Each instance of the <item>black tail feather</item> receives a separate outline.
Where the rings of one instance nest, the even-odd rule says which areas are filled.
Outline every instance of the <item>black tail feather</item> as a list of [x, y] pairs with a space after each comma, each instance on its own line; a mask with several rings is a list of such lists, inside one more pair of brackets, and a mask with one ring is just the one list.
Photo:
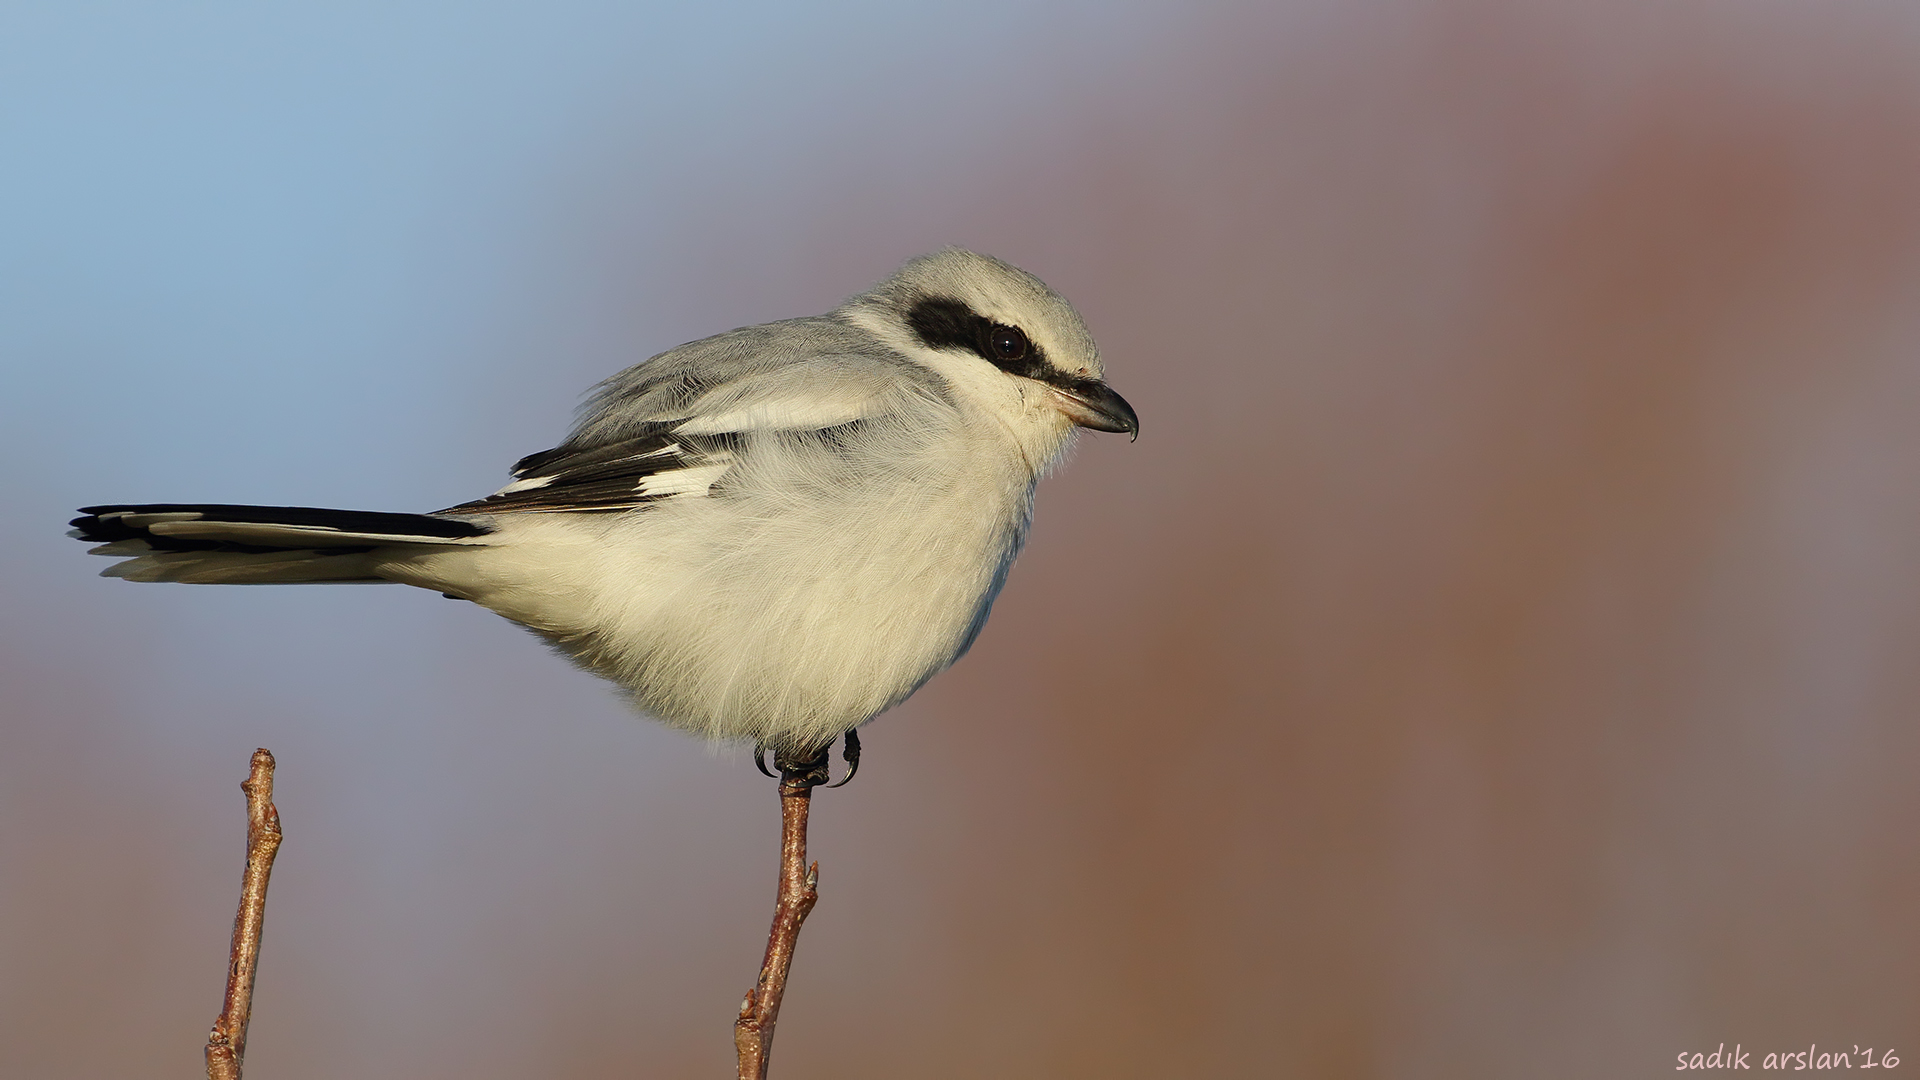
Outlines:
[[473, 521], [418, 514], [341, 510], [305, 507], [165, 503], [104, 505], [79, 508], [83, 516], [70, 521], [74, 537], [98, 544], [140, 539], [156, 551], [210, 551], [263, 552], [281, 550], [293, 545], [270, 546], [236, 540], [161, 536], [150, 531], [151, 515], [163, 521], [280, 525], [350, 533], [436, 540], [461, 540], [485, 535], [493, 530]]

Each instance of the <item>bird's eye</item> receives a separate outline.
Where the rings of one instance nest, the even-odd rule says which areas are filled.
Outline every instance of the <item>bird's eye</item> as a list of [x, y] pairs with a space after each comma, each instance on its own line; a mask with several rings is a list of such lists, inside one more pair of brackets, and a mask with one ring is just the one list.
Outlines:
[[992, 331], [990, 341], [994, 355], [1001, 360], [1018, 360], [1025, 356], [1028, 350], [1028, 341], [1024, 333], [1018, 328], [1006, 326], [995, 326]]

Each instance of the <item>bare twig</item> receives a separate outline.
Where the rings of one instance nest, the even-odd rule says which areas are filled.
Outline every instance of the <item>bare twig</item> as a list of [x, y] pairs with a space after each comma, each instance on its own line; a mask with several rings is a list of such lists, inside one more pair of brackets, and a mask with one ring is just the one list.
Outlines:
[[205, 1049], [208, 1080], [240, 1080], [264, 917], [264, 906], [271, 868], [282, 836], [277, 810], [272, 802], [273, 755], [264, 748], [253, 753], [249, 778], [241, 785], [248, 804], [248, 851], [241, 899], [235, 920], [223, 1012], [214, 1024]]
[[827, 782], [828, 746], [808, 756], [776, 753], [775, 764], [780, 771], [782, 819], [781, 869], [775, 911], [759, 981], [744, 998], [734, 1032], [739, 1080], [765, 1080], [777, 1017], [800, 928], [817, 901], [818, 864], [806, 864], [806, 836], [812, 789]]

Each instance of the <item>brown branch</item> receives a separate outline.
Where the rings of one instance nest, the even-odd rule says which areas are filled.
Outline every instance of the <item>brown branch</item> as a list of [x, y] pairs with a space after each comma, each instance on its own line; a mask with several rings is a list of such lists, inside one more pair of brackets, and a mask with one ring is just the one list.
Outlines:
[[241, 785], [248, 804], [248, 851], [241, 898], [235, 919], [223, 1013], [216, 1020], [205, 1049], [208, 1080], [240, 1080], [263, 924], [265, 900], [271, 868], [282, 836], [278, 813], [272, 801], [273, 756], [263, 747], [252, 755], [249, 779]]
[[806, 836], [812, 789], [826, 782], [829, 745], [805, 757], [781, 752], [774, 757], [781, 774], [779, 788], [782, 812], [781, 868], [776, 906], [763, 964], [756, 986], [744, 998], [734, 1031], [739, 1080], [765, 1080], [776, 1022], [800, 929], [817, 900], [818, 864], [806, 864]]

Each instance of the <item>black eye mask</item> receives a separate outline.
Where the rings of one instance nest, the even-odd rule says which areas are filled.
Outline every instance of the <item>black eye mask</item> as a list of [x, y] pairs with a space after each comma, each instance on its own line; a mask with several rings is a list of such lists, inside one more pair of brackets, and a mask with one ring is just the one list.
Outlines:
[[1053, 383], [1062, 377], [1048, 362], [1042, 350], [1019, 328], [996, 323], [977, 313], [961, 301], [943, 297], [926, 297], [915, 301], [908, 314], [908, 322], [921, 342], [931, 348], [957, 348], [972, 352], [1008, 373]]

